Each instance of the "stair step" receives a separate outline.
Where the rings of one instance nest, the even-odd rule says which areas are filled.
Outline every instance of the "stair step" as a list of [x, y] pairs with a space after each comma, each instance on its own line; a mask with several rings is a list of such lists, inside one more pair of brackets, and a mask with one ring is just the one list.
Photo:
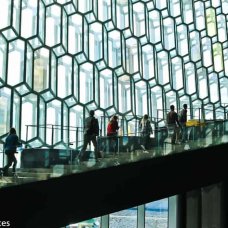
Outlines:
[[52, 172], [52, 168], [21, 168], [17, 169], [17, 172], [27, 172], [30, 173], [28, 172], [35, 173], [51, 173]]

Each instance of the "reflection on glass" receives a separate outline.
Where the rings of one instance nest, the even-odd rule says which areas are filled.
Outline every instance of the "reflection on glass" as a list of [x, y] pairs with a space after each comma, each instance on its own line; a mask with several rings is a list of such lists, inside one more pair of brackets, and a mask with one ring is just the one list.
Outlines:
[[206, 11], [206, 15], [207, 27], [207, 31], [209, 36], [211, 37], [215, 35], [216, 35], [217, 31], [216, 28], [216, 24], [215, 9], [211, 8], [208, 8]]
[[203, 2], [199, 1], [195, 1], [194, 4], [195, 13], [196, 17], [196, 27], [198, 30], [202, 30], [205, 29], [205, 11]]
[[200, 46], [200, 42], [199, 33], [195, 31], [193, 32], [191, 32], [190, 35], [190, 41], [191, 57], [192, 61], [197, 61], [201, 59]]
[[160, 40], [161, 42], [161, 36], [162, 38], [161, 31], [161, 27], [160, 29], [161, 24], [160, 19], [160, 13], [158, 11], [154, 10], [149, 12], [149, 26], [151, 29], [149, 30], [150, 34], [150, 42], [154, 43], [154, 44], [159, 42]]
[[156, 86], [151, 89], [151, 95], [152, 105], [154, 108], [152, 110], [152, 116], [157, 118], [158, 122], [161, 119], [163, 119], [163, 107], [164, 109], [162, 101], [163, 98], [162, 91], [161, 87], [157, 86]]
[[83, 27], [82, 20], [82, 16], [78, 14], [73, 14], [68, 18], [69, 22], [68, 27], [68, 49], [69, 53], [74, 54], [79, 53], [81, 50], [82, 52], [82, 35], [83, 37], [82, 30], [82, 25]]
[[213, 51], [214, 63], [214, 67], [216, 72], [219, 72], [223, 70], [223, 60], [222, 47], [220, 43], [216, 43], [214, 44], [213, 45]]
[[141, 81], [135, 84], [135, 97], [137, 97], [138, 98], [136, 102], [136, 115], [141, 116], [148, 113], [148, 100], [147, 87], [145, 82]]
[[168, 198], [160, 200], [145, 204], [145, 228], [168, 228]]
[[174, 48], [175, 46], [174, 28], [174, 22], [172, 18], [167, 18], [163, 20], [163, 24], [164, 28], [163, 27], [164, 35], [164, 45], [165, 49], [170, 50]]
[[118, 78], [118, 97], [122, 99], [117, 100], [119, 105], [118, 108], [120, 112], [124, 113], [130, 110], [131, 108], [131, 94], [130, 81], [130, 77], [126, 75], [125, 75]]
[[21, 13], [21, 33], [23, 37], [28, 38], [36, 34], [37, 26], [37, 16], [36, 18], [37, 10], [36, 12], [37, 8], [38, 0], [25, 0], [21, 2], [23, 2], [23, 6], [24, 6]]
[[192, 5], [192, 1], [184, 0], [182, 2], [182, 9], [183, 19], [185, 23], [190, 24], [192, 21], [193, 23], [193, 14]]
[[3, 0], [1, 1], [0, 14], [0, 29], [2, 29], [10, 25], [10, 21], [11, 9], [11, 4], [12, 4], [10, 0]]
[[93, 90], [94, 92], [93, 82], [94, 78], [93, 77], [93, 65], [89, 63], [86, 63], [80, 66], [80, 102], [84, 103], [84, 104], [92, 100], [93, 98]]
[[209, 83], [210, 97], [212, 103], [213, 101], [213, 103], [219, 100], [218, 87], [218, 81], [217, 74], [213, 73], [209, 74]]
[[154, 51], [153, 46], [148, 44], [142, 47], [142, 74], [144, 78], [148, 80], [149, 79], [153, 78], [155, 74], [154, 69], [155, 71], [154, 62]]
[[65, 56], [63, 57], [58, 59], [58, 69], [57, 73], [58, 75], [57, 79], [58, 81], [57, 83], [58, 87], [58, 91], [57, 93], [60, 98], [64, 98], [69, 95], [72, 94], [72, 86], [71, 88], [72, 82], [72, 60], [70, 56]]
[[133, 73], [138, 71], [139, 67], [139, 63], [138, 48], [138, 43], [136, 39], [135, 38], [131, 38], [126, 40], [126, 69], [128, 73]]
[[121, 63], [121, 53], [120, 46], [121, 48], [120, 32], [118, 31], [114, 31], [114, 30], [108, 33], [108, 60], [109, 66], [113, 68], [120, 65]]
[[144, 4], [143, 4], [139, 2], [138, 2], [133, 5], [133, 16], [134, 30], [134, 34], [137, 36], [141, 36], [145, 34], [145, 17]]
[[186, 55], [188, 52], [188, 42], [187, 31], [187, 27], [184, 25], [178, 25], [177, 28], [177, 38], [178, 44], [177, 42], [178, 48], [178, 53], [182, 56]]
[[2, 135], [8, 132], [10, 123], [10, 114], [9, 116], [10, 110], [10, 106], [11, 90], [7, 88], [2, 88], [4, 89], [0, 89], [0, 95], [1, 93], [0, 100], [0, 117], [1, 115], [0, 122], [0, 134]]
[[96, 61], [102, 58], [103, 56], [102, 36], [102, 25], [99, 23], [94, 23], [89, 26], [89, 56], [90, 60], [95, 61]]
[[57, 100], [53, 100], [53, 101], [48, 103], [47, 106], [47, 110], [46, 117], [47, 115], [46, 122], [46, 128], [47, 126], [46, 133], [46, 140], [47, 144], [51, 145], [51, 146], [61, 140], [61, 118], [62, 117], [61, 110], [61, 102]]
[[203, 63], [205, 67], [208, 67], [212, 65], [212, 61], [211, 48], [212, 48], [211, 45], [211, 39], [207, 37], [206, 37], [202, 39], [202, 43], [203, 57]]
[[199, 98], [203, 99], [207, 97], [208, 95], [208, 89], [207, 78], [207, 74], [206, 69], [202, 68], [197, 70], [198, 80], [198, 86], [199, 94]]
[[[21, 130], [21, 139], [25, 141], [28, 140], [30, 140], [37, 135], [36, 134], [37, 127], [30, 127], [27, 129], [26, 125], [37, 125], [37, 96], [33, 94], [31, 94], [24, 97], [23, 96], [22, 103], [22, 110], [21, 121], [23, 124]], [[26, 135], [28, 136], [26, 139]], [[28, 129], [28, 133], [27, 131]]]
[[49, 76], [49, 53], [48, 49], [42, 48], [35, 52], [34, 67], [34, 82], [33, 80], [34, 90], [38, 92], [48, 88]]
[[100, 72], [100, 78], [99, 76], [100, 82], [99, 81], [100, 87], [100, 104], [101, 108], [107, 108], [113, 105], [113, 90], [112, 92], [113, 86], [113, 78], [112, 71], [108, 70], [104, 70]]
[[183, 75], [182, 63], [182, 59], [178, 57], [176, 57], [171, 60], [172, 72], [173, 87], [175, 90], [179, 90], [179, 89], [183, 88], [183, 79], [182, 75]]
[[195, 92], [196, 91], [195, 78], [195, 68], [193, 64], [191, 63], [189, 63], [185, 65], [185, 70], [186, 86], [186, 93], [190, 95], [191, 94]]
[[45, 36], [46, 41], [45, 44], [51, 47], [59, 43], [60, 42], [61, 20], [61, 8], [57, 5], [54, 5], [47, 7], [46, 16], [46, 38]]
[[167, 52], [163, 51], [161, 52], [159, 52], [157, 56], [157, 64], [158, 74], [158, 78], [159, 84], [164, 85], [168, 83], [169, 81], [169, 63], [168, 56]]
[[101, 228], [101, 220], [99, 216], [98, 218], [94, 218], [84, 221], [74, 224], [69, 224], [71, 225], [66, 226], [66, 228], [76, 228], [74, 227], [81, 228]]
[[109, 228], [124, 227], [138, 228], [137, 227], [137, 207], [132, 208], [128, 209], [113, 213], [109, 215]]
[[22, 64], [24, 61], [24, 50], [25, 46], [24, 45], [24, 41], [19, 40], [15, 40], [17, 41], [14, 41], [9, 44], [8, 63], [8, 78], [7, 83], [12, 86], [13, 86], [21, 82], [22, 82], [24, 70], [24, 65]]

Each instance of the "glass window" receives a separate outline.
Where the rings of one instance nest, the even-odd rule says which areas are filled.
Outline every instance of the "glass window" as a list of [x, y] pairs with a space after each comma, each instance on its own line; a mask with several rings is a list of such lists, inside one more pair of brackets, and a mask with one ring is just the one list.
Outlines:
[[138, 228], [137, 227], [137, 207], [132, 208], [128, 209], [113, 213], [109, 215], [109, 228], [124, 227]]
[[168, 198], [160, 200], [145, 204], [145, 228], [168, 228]]
[[[111, 115], [118, 113], [123, 121], [122, 133], [135, 132], [135, 121], [147, 112], [152, 120], [158, 120], [158, 126], [164, 126], [165, 108], [174, 103], [178, 109], [182, 103], [188, 101], [192, 108], [197, 109], [212, 104], [216, 110], [227, 110], [226, 100], [228, 87], [227, 79], [228, 75], [227, 20], [228, 4], [226, 0], [191, 1], [185, 0], [149, 0], [139, 1], [117, 0], [78, 1], [62, 0], [1, 0], [0, 15], [0, 89], [1, 115], [0, 138], [4, 141], [3, 135], [11, 125], [18, 128], [19, 137], [25, 140], [29, 140], [29, 145], [61, 147], [67, 145], [68, 140], [78, 142], [73, 144], [74, 149], [81, 145], [83, 133], [75, 130], [83, 127], [84, 119], [91, 108], [95, 109], [106, 122]], [[200, 118], [199, 112], [194, 110], [189, 113]], [[34, 115], [27, 118], [27, 109]], [[64, 129], [53, 129], [55, 124]], [[29, 127], [28, 131], [26, 125], [33, 125], [37, 127]], [[104, 123], [102, 132], [106, 132]], [[65, 126], [69, 126], [70, 130], [65, 130]]]

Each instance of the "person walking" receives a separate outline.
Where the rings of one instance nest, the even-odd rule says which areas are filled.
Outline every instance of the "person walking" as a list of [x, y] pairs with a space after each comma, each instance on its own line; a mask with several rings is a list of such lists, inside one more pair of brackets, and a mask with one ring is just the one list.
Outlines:
[[142, 149], [146, 152], [146, 150], [151, 149], [149, 148], [150, 146], [150, 135], [152, 132], [151, 121], [150, 123], [149, 116], [146, 114], [145, 114], [140, 122], [139, 126], [140, 130], [141, 137], [142, 141], [141, 145]]
[[18, 152], [16, 150], [18, 146], [21, 146], [21, 144], [17, 135], [16, 132], [15, 128], [11, 128], [9, 132], [9, 134], [6, 139], [4, 146], [4, 151], [7, 156], [7, 162], [6, 166], [2, 169], [3, 173], [3, 175], [8, 176], [8, 171], [10, 166], [13, 164], [13, 168], [12, 171], [15, 175], [16, 171], [17, 160], [14, 154]]
[[94, 117], [94, 110], [91, 110], [89, 113], [89, 117], [85, 119], [84, 130], [84, 143], [81, 151], [79, 155], [79, 161], [85, 161], [86, 159], [86, 154], [85, 152], [89, 143], [93, 142], [95, 157], [96, 161], [97, 161], [99, 157], [97, 140], [96, 138], [99, 134], [99, 126], [97, 118]]
[[182, 137], [181, 141], [183, 142], [187, 142], [186, 141], [188, 137], [188, 130], [186, 126], [187, 118], [187, 104], [183, 104], [183, 108], [180, 112], [179, 117], [179, 122], [181, 126], [182, 132], [181, 131]]
[[171, 142], [172, 144], [179, 143], [179, 134], [181, 126], [179, 122], [177, 113], [174, 111], [175, 107], [176, 106], [172, 105], [170, 107], [170, 111], [167, 115], [167, 123], [168, 131], [173, 131], [173, 133], [171, 137]]
[[116, 150], [118, 142], [118, 138], [117, 138], [119, 126], [118, 125], [118, 116], [116, 115], [114, 115], [110, 120], [107, 127], [107, 133], [109, 145], [109, 152], [114, 152], [116, 154], [117, 151]]

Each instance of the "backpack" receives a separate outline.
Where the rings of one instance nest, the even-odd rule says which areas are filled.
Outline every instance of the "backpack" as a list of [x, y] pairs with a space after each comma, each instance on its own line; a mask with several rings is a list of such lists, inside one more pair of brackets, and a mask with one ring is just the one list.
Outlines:
[[152, 129], [150, 121], [148, 119], [145, 121], [141, 120], [140, 125], [141, 133], [145, 134], [149, 134], [152, 133]]
[[86, 134], [90, 134], [91, 135], [96, 134], [94, 135], [99, 135], [99, 127], [98, 120], [94, 117], [90, 117], [86, 119]]
[[182, 123], [187, 121], [186, 117], [186, 113], [184, 112], [186, 112], [183, 108], [180, 112], [180, 114], [178, 116], [179, 123], [180, 121]]
[[170, 111], [167, 115], [167, 124], [175, 124], [176, 120], [176, 115], [177, 115], [174, 111]]

